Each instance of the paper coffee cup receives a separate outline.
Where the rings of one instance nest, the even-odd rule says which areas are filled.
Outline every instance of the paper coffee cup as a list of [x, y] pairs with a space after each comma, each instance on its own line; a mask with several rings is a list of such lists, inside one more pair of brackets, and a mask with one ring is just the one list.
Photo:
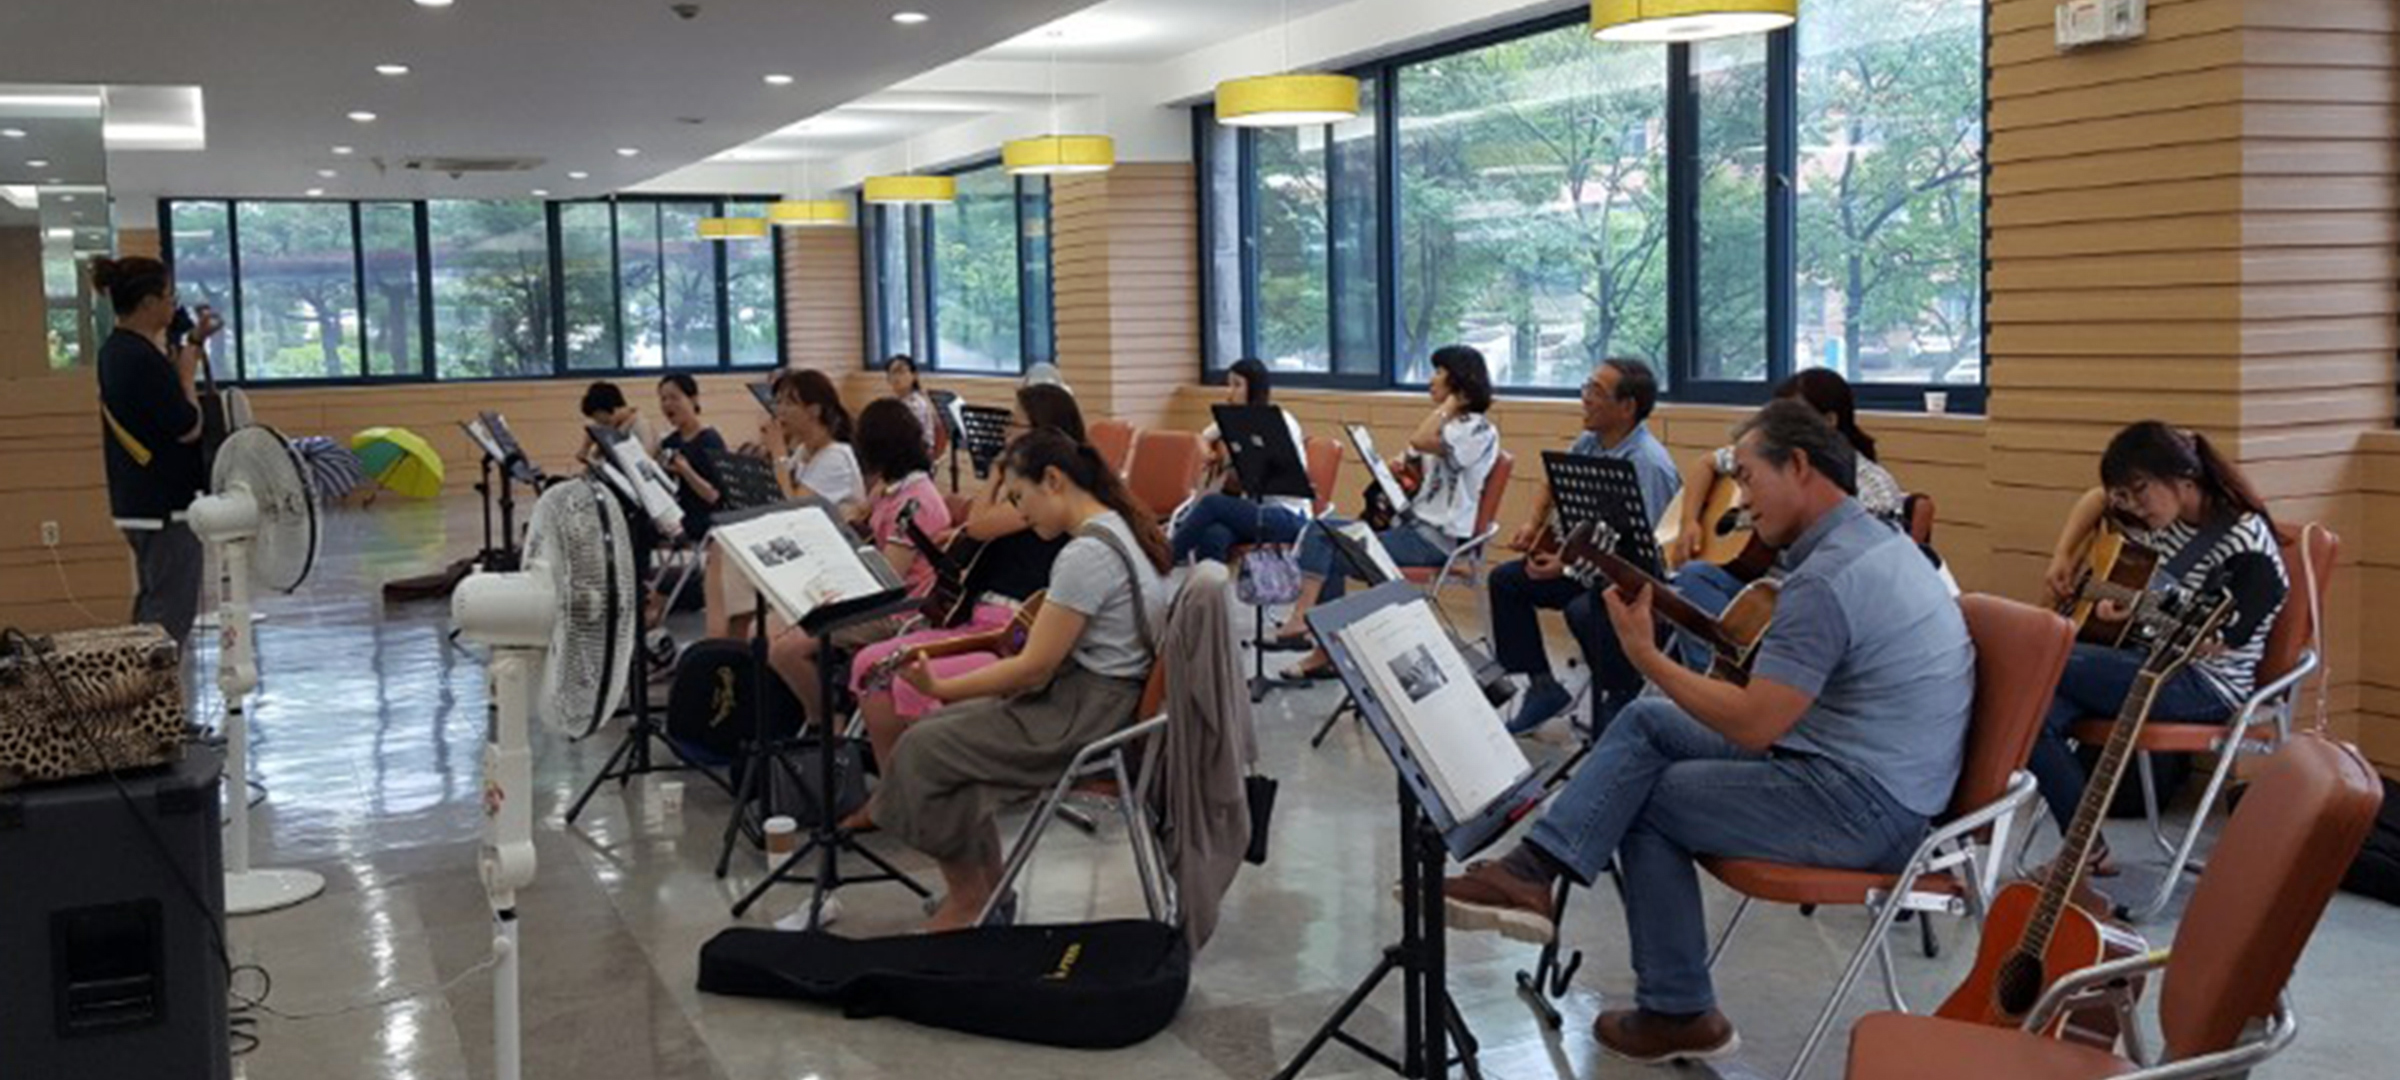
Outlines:
[[798, 846], [797, 821], [792, 817], [779, 815], [767, 819], [764, 824], [765, 849], [770, 862], [778, 863], [796, 851]]
[[661, 811], [669, 815], [679, 814], [682, 808], [684, 792], [684, 783], [679, 780], [668, 780], [661, 783], [658, 788]]
[[1924, 398], [1926, 412], [1930, 414], [1946, 414], [1947, 398], [1947, 392], [1940, 390], [1930, 390], [1925, 392]]

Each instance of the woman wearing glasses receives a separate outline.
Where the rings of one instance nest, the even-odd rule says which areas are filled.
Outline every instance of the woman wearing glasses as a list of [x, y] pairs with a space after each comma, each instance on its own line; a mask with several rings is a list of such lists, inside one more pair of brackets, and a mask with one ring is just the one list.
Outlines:
[[[2074, 598], [2082, 555], [2102, 523], [2158, 554], [2161, 568], [2153, 582], [2195, 590], [2210, 586], [2229, 590], [2235, 603], [2235, 614], [2198, 660], [2160, 687], [2150, 714], [2153, 719], [2186, 722], [2224, 721], [2252, 694], [2269, 627], [2287, 597], [2287, 577], [2271, 519], [2252, 485], [2202, 434], [2144, 420], [2117, 433], [2099, 463], [2101, 486], [2089, 490], [2071, 511], [2045, 577], [2050, 596], [2061, 603]], [[2083, 794], [2087, 775], [2069, 745], [2068, 731], [2079, 719], [2116, 716], [2146, 657], [2141, 650], [2077, 643], [2060, 682], [2030, 762], [2048, 807], [2062, 830], [2071, 823]], [[2092, 855], [2092, 876], [2112, 875], [2104, 842]], [[2100, 614], [2113, 620], [2126, 612], [2105, 601]]]

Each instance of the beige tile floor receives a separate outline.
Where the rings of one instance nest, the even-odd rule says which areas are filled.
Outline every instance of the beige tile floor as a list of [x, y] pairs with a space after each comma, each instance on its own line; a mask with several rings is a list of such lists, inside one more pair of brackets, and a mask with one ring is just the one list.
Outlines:
[[[738, 854], [730, 881], [709, 873], [729, 800], [693, 781], [679, 814], [664, 811], [656, 776], [601, 795], [574, 828], [562, 822], [566, 805], [612, 744], [538, 737], [538, 882], [522, 896], [528, 1076], [542, 1080], [670, 1078], [1132, 1077], [1265, 1078], [1286, 1060], [1398, 930], [1389, 764], [1356, 727], [1344, 726], [1318, 751], [1305, 740], [1337, 695], [1323, 687], [1273, 696], [1257, 715], [1266, 769], [1284, 781], [1272, 862], [1236, 882], [1217, 939], [1198, 959], [1189, 1000], [1171, 1029], [1137, 1048], [1105, 1053], [1058, 1051], [977, 1039], [892, 1021], [849, 1021], [821, 1008], [701, 995], [694, 986], [698, 946], [729, 925], [728, 904], [764, 871], [756, 853]], [[271, 972], [273, 1008], [315, 1014], [450, 982], [448, 990], [314, 1020], [265, 1019], [262, 1046], [237, 1064], [250, 1080], [481, 1077], [491, 1075], [489, 976], [468, 971], [489, 953], [488, 911], [474, 871], [485, 694], [479, 656], [446, 645], [446, 604], [383, 608], [375, 584], [428, 568], [474, 544], [473, 504], [406, 504], [330, 517], [323, 566], [301, 594], [265, 601], [254, 763], [272, 795], [257, 811], [259, 864], [315, 867], [331, 879], [327, 894], [298, 908], [234, 922], [235, 951]], [[1590, 1016], [1631, 989], [1618, 904], [1606, 891], [1578, 896], [1567, 935], [1587, 953], [1560, 1033], [1542, 1030], [1514, 990], [1513, 972], [1532, 963], [1533, 950], [1486, 936], [1452, 935], [1453, 990], [1483, 1044], [1484, 1074], [1497, 1077], [1631, 1077], [1644, 1071], [1600, 1057], [1588, 1034]], [[2400, 968], [2400, 911], [2346, 896], [2330, 912], [2294, 986], [2305, 1025], [2298, 1045], [2262, 1075], [2282, 1077], [2390, 1076], [2400, 1051], [2392, 973]], [[1854, 912], [1767, 910], [1754, 917], [1721, 966], [1720, 996], [1745, 1036], [1745, 1054], [1715, 1071], [1721, 1077], [1780, 1076], [1865, 920]], [[1106, 828], [1097, 840], [1057, 830], [1028, 887], [1028, 918], [1045, 921], [1138, 913], [1141, 903], [1120, 835]], [[1961, 974], [1969, 951], [1959, 924], [1942, 919], [1943, 955], [1934, 961], [1902, 949], [1903, 988], [1919, 1003], [1937, 999]], [[844, 933], [897, 933], [917, 918], [916, 906], [892, 885], [847, 889]], [[1395, 1037], [1398, 992], [1387, 989], [1352, 1028], [1374, 1041]], [[1378, 1075], [1364, 1058], [1335, 1046], [1321, 1055], [1312, 1076]], [[780, 888], [745, 921], [764, 925], [806, 900], [800, 887]], [[1838, 1040], [1810, 1075], [1840, 1075]], [[1711, 909], [1722, 917], [1732, 904], [1712, 886]], [[1875, 996], [1862, 991], [1847, 1011], [1865, 1012]], [[2143, 850], [2124, 832], [2118, 851]]]

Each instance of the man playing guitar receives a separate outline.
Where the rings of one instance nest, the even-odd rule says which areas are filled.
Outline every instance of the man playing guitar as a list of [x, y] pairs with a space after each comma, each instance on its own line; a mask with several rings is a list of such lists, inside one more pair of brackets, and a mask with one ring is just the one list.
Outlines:
[[1641, 1063], [1713, 1059], [1738, 1050], [1738, 1036], [1716, 1006], [1708, 965], [1708, 936], [1693, 860], [1707, 854], [1887, 872], [1901, 867], [1950, 796], [1960, 769], [1974, 681], [1974, 652], [1960, 610], [1937, 573], [1908, 538], [1875, 521], [1852, 496], [1856, 451], [1805, 403], [1778, 400], [1743, 425], [1736, 443], [1735, 477], [1746, 485], [1759, 533], [1782, 549], [1790, 571], [1745, 683], [1713, 680], [1680, 665], [1656, 647], [1650, 592], [1605, 594], [1612, 625], [1634, 666], [1660, 690], [1624, 708], [1522, 843], [1500, 860], [1477, 862], [1444, 886], [1451, 926], [1548, 941], [1555, 935], [1553, 888], [1561, 875], [1588, 886], [1614, 859], [1622, 885], [1637, 980], [1636, 1008], [1604, 1012], [1595, 1023], [1597, 1040], [1611, 1053]]
[[[1569, 704], [1570, 696], [1553, 677], [1538, 619], [1539, 610], [1562, 610], [1592, 672], [1595, 727], [1640, 689], [1641, 677], [1624, 658], [1594, 592], [1565, 575], [1550, 522], [1552, 497], [1545, 481], [1532, 516], [1517, 529], [1509, 545], [1529, 553], [1526, 558], [1495, 568], [1488, 577], [1493, 645], [1497, 659], [1508, 672], [1527, 676], [1527, 688], [1508, 726], [1511, 733], [1524, 734], [1542, 726]], [[1646, 521], [1655, 528], [1681, 484], [1672, 455], [1645, 425], [1657, 401], [1657, 379], [1647, 364], [1637, 359], [1607, 359], [1596, 367], [1581, 389], [1584, 431], [1569, 448], [1570, 454], [1630, 460], [1641, 482]]]

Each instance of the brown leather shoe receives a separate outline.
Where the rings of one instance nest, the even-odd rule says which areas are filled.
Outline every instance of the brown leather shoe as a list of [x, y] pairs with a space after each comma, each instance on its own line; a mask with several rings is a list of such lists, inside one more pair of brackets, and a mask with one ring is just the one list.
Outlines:
[[1680, 1061], [1708, 1061], [1736, 1054], [1741, 1044], [1737, 1033], [1726, 1017], [1716, 1009], [1691, 1020], [1671, 1020], [1641, 1009], [1604, 1011], [1594, 1023], [1595, 1037], [1604, 1049], [1613, 1055], [1641, 1065], [1654, 1065]]
[[1516, 875], [1496, 860], [1472, 862], [1464, 873], [1443, 882], [1446, 925], [1457, 930], [1496, 931], [1512, 939], [1544, 945], [1556, 937], [1556, 922], [1551, 887]]

